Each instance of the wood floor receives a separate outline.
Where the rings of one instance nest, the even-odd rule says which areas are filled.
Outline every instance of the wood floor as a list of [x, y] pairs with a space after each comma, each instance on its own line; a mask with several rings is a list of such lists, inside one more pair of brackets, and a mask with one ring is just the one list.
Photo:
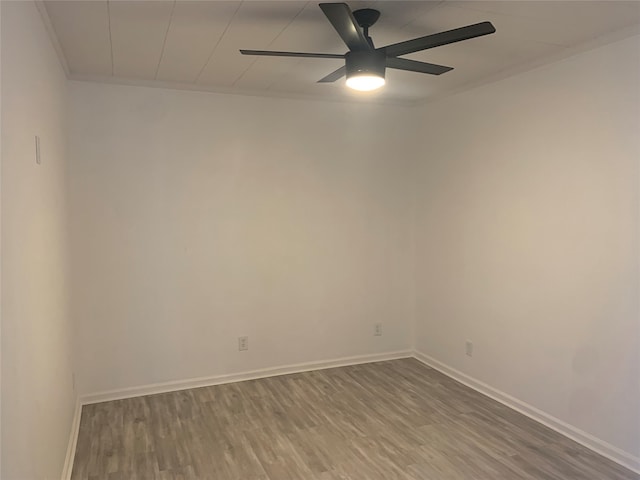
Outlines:
[[607, 480], [640, 478], [631, 472], [541, 425], [462, 385], [413, 359], [405, 359], [331, 369], [102, 403], [83, 407], [72, 479], [81, 479], [336, 480], [362, 480], [427, 479], [432, 480], [475, 479], [498, 480], [536, 479]]

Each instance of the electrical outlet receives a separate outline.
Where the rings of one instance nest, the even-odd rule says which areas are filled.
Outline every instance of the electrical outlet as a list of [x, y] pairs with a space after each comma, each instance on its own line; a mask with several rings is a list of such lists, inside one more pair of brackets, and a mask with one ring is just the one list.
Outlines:
[[380, 323], [378, 323], [374, 325], [374, 336], [382, 336], [382, 324]]
[[238, 350], [240, 351], [244, 351], [248, 350], [249, 346], [248, 341], [248, 336], [241, 336], [243, 337], [238, 337]]
[[467, 356], [472, 357], [473, 353], [473, 343], [469, 340], [467, 340], [465, 346], [465, 352]]

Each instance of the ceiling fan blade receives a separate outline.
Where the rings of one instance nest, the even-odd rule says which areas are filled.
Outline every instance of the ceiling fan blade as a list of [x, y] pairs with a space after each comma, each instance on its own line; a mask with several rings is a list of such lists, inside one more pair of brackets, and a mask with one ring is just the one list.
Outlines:
[[323, 78], [316, 83], [331, 83], [336, 81], [342, 77], [346, 74], [346, 66], [343, 66], [338, 69]]
[[467, 26], [422, 37], [382, 47], [378, 50], [384, 50], [388, 56], [398, 56], [432, 48], [465, 40], [494, 33], [496, 31], [494, 26], [489, 21]]
[[346, 56], [343, 54], [335, 54], [315, 53], [297, 52], [275, 51], [256, 50], [252, 50], [240, 49], [240, 52], [244, 55], [270, 56], [283, 57], [296, 57], [319, 58], [342, 59]]
[[389, 68], [436, 75], [440, 75], [454, 69], [450, 67], [439, 65], [416, 61], [403, 58], [388, 57], [386, 60], [386, 66]]
[[323, 12], [350, 50], [356, 51], [371, 50], [372, 48], [363, 31], [355, 19], [348, 5], [344, 3], [321, 3], [319, 5]]

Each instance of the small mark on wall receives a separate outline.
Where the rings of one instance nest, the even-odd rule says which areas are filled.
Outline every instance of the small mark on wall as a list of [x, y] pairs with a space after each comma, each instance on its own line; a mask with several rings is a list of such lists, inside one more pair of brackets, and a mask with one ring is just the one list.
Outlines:
[[41, 152], [40, 141], [40, 137], [36, 135], [35, 138], [35, 160], [37, 165], [41, 165]]

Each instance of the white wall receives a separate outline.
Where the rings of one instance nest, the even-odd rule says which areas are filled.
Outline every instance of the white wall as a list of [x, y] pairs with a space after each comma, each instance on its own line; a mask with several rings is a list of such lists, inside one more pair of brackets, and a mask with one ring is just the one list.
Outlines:
[[[2, 276], [1, 274], [2, 256], [1, 233], [2, 228], [1, 215], [2, 208], [1, 207], [2, 203], [1, 198], [1, 177], [2, 179], [1, 170], [2, 146], [2, 137], [1, 133], [2, 129], [2, 115], [0, 114], [0, 476], [1, 478], [2, 466], [2, 437], [1, 433], [2, 429], [2, 397], [1, 393], [2, 389], [2, 348], [1, 350], [2, 342], [2, 289], [1, 280]], [[2, 8], [0, 8], [0, 112], [2, 111], [2, 41]]]
[[[66, 80], [36, 7], [30, 2], [1, 2], [2, 66], [1, 92], [2, 100], [2, 169], [1, 173], [2, 267], [1, 271], [2, 295], [2, 392], [1, 396], [2, 480], [59, 478], [62, 470], [75, 402], [71, 376], [71, 331], [68, 304], [69, 297], [66, 202], [65, 198], [66, 142], [65, 125], [67, 98]], [[42, 165], [36, 166], [34, 156], [34, 135], [41, 137]]]
[[[422, 107], [418, 165], [416, 179], [417, 317], [416, 332], [417, 349], [441, 362], [530, 404], [635, 456], [640, 456], [640, 351], [638, 193], [640, 149], [639, 38], [635, 37], [575, 56], [564, 61]], [[474, 341], [474, 356], [465, 357], [464, 346], [467, 339]]]
[[[403, 150], [407, 109], [248, 97], [72, 82], [72, 150], [71, 185], [74, 297], [78, 336], [79, 390], [86, 393], [349, 356], [409, 349], [412, 305], [409, 244], [410, 197], [405, 187], [407, 152]], [[249, 335], [249, 352], [238, 352], [237, 337]], [[373, 337], [373, 324], [383, 322], [384, 336]]]
[[[69, 296], [75, 325], [79, 389], [83, 394], [160, 382], [410, 348], [414, 334], [417, 349], [634, 455], [639, 455], [640, 359], [638, 289], [638, 161], [640, 157], [637, 38], [579, 55], [563, 62], [430, 104], [416, 112], [398, 108], [245, 97], [71, 82], [69, 184], [65, 185], [65, 80], [33, 4], [2, 2], [2, 386], [2, 479], [57, 477], [62, 466], [73, 406]], [[33, 163], [33, 135], [42, 136], [44, 165]], [[241, 334], [250, 336], [250, 351], [238, 353], [236, 341]], [[474, 341], [474, 357], [464, 357], [464, 340]], [[384, 336], [372, 337], [373, 323], [384, 323]], [[68, 234], [65, 195], [68, 186], [71, 215]], [[415, 138], [405, 131], [418, 116]], [[71, 286], [66, 276], [71, 261]]]

